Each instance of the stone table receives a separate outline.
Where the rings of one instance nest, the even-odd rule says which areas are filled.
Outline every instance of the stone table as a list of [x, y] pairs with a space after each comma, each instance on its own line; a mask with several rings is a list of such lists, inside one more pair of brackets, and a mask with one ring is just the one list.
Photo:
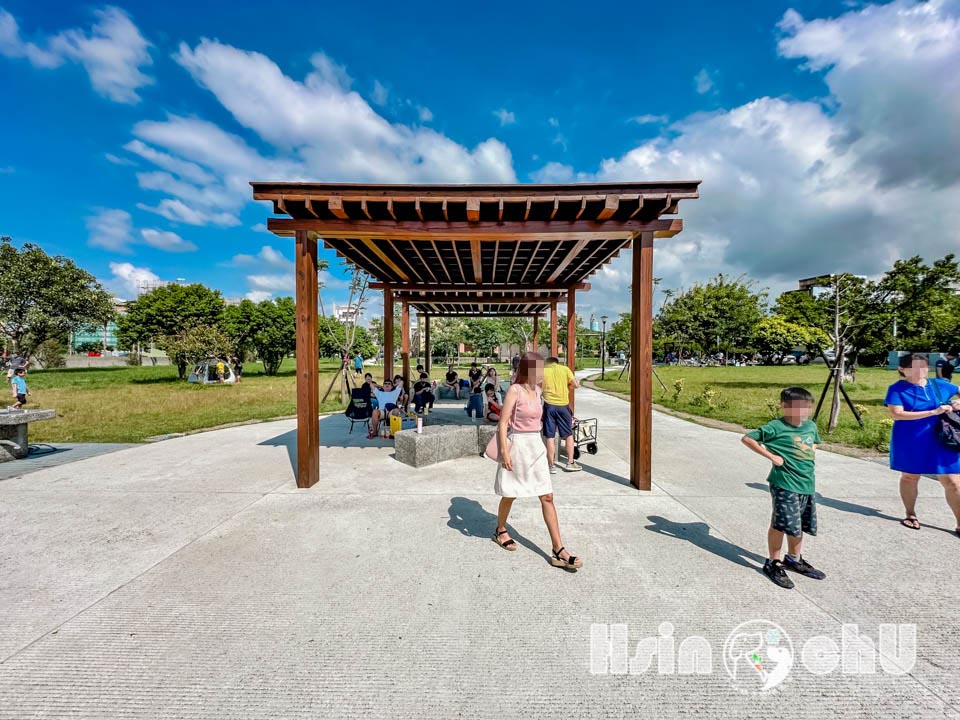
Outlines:
[[28, 453], [28, 425], [32, 422], [56, 419], [56, 411], [51, 409], [31, 409], [29, 410], [0, 410], [0, 462], [8, 461], [25, 458]]

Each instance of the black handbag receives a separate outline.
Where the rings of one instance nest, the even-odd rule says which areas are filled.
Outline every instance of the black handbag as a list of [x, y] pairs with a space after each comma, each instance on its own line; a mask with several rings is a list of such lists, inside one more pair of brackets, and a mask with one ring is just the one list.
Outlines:
[[[937, 421], [935, 431], [938, 442], [945, 447], [956, 452], [960, 452], [960, 412], [954, 410], [936, 416]], [[937, 379], [932, 379], [928, 381], [933, 387], [935, 399], [939, 405], [946, 404], [940, 399]]]

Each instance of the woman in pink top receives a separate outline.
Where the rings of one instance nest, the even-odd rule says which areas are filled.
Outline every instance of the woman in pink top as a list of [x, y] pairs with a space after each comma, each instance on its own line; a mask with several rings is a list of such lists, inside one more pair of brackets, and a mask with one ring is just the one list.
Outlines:
[[541, 435], [542, 406], [540, 384], [543, 376], [544, 358], [537, 353], [527, 352], [521, 359], [514, 384], [507, 391], [497, 431], [498, 437], [499, 461], [495, 482], [495, 492], [501, 496], [498, 512], [498, 524], [492, 540], [507, 550], [516, 550], [517, 546], [506, 530], [507, 519], [514, 500], [519, 497], [540, 497], [543, 516], [552, 542], [553, 553], [550, 561], [552, 565], [572, 570], [582, 567], [582, 560], [570, 554], [564, 547], [561, 539], [545, 448]]

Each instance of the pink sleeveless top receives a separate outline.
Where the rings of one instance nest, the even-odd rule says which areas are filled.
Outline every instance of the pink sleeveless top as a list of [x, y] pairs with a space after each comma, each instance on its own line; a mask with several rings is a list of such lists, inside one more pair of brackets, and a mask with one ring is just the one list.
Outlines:
[[540, 432], [542, 419], [541, 388], [536, 387], [536, 398], [530, 398], [530, 392], [517, 386], [517, 400], [515, 409], [509, 424], [510, 429], [517, 432]]

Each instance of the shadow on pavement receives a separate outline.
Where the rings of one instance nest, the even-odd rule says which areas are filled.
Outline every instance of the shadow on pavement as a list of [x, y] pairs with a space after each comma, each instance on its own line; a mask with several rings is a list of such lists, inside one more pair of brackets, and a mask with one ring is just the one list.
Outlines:
[[[485, 510], [478, 501], [458, 496], [450, 499], [448, 527], [456, 530], [465, 536], [490, 540], [497, 526], [497, 516]], [[508, 521], [507, 528], [511, 537], [521, 546], [539, 555], [549, 562], [550, 557], [544, 550], [517, 532]]]
[[747, 550], [728, 541], [710, 534], [710, 527], [704, 522], [678, 523], [656, 515], [648, 516], [652, 524], [644, 528], [648, 530], [671, 537], [687, 541], [705, 550], [739, 565], [755, 570], [761, 570], [765, 559], [756, 553]]

